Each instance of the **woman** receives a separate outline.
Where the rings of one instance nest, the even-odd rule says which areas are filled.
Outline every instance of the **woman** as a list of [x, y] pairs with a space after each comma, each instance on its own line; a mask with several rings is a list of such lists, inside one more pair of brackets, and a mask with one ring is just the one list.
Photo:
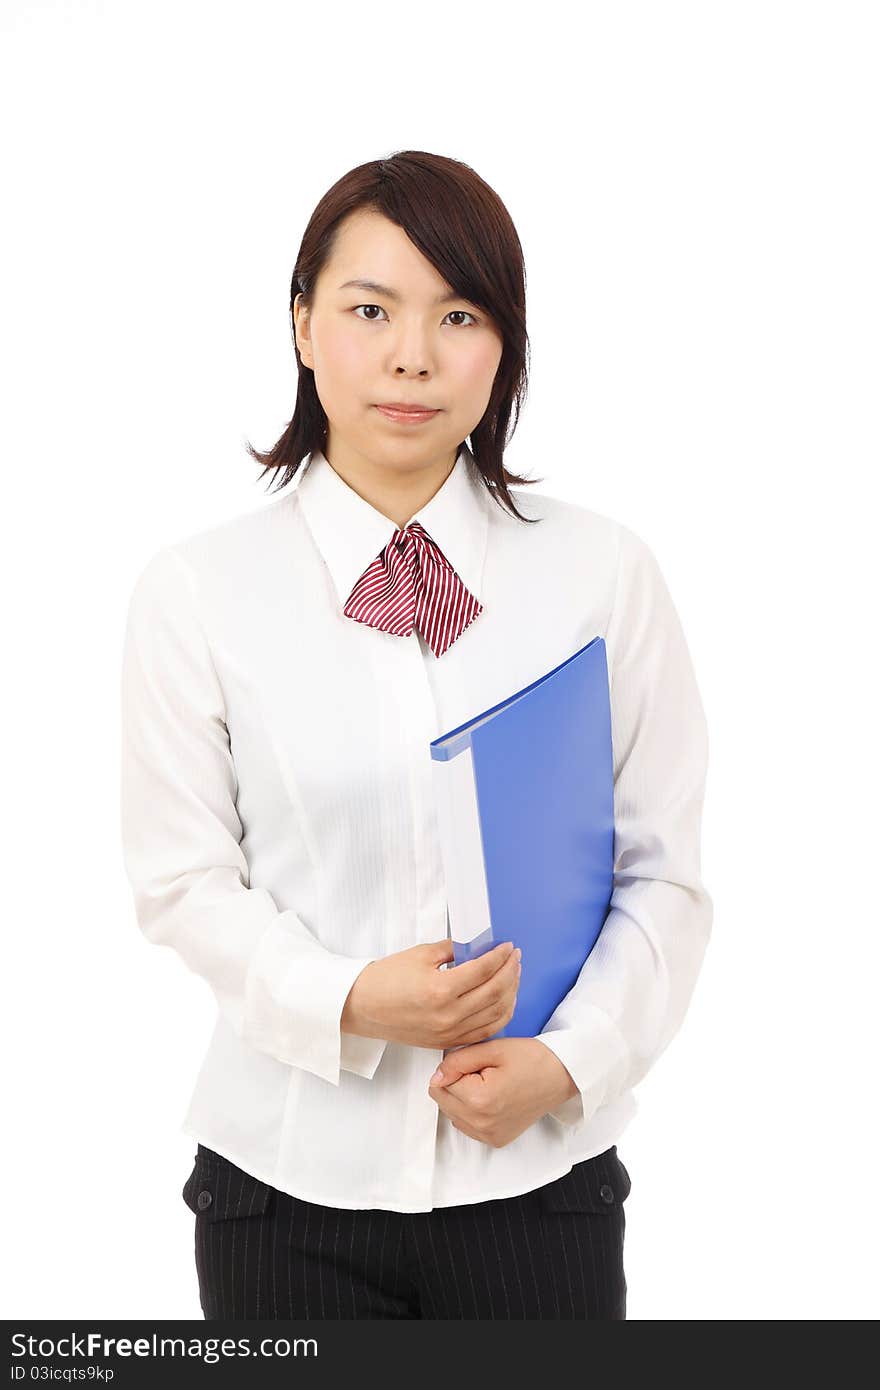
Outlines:
[[[624, 1202], [631, 1185], [615, 1144], [637, 1109], [632, 1091], [681, 1025], [710, 931], [712, 904], [699, 878], [699, 837], [707, 753], [706, 724], [683, 633], [656, 560], [642, 539], [613, 519], [546, 495], [511, 495], [503, 450], [526, 387], [525, 279], [519, 238], [501, 199], [466, 164], [413, 150], [351, 170], [322, 198], [308, 224], [292, 278], [291, 305], [299, 381], [294, 418], [269, 454], [251, 453], [281, 479], [273, 504], [159, 549], [140, 574], [131, 597], [124, 651], [122, 809], [125, 858], [140, 927], [151, 941], [172, 946], [215, 992], [218, 1022], [182, 1127], [198, 1146], [183, 1196], [196, 1215], [195, 1256], [205, 1318], [472, 1318], [625, 1319]], [[615, 875], [611, 911], [578, 979], [538, 1037], [489, 1039], [511, 1018], [524, 962], [507, 942], [453, 971], [428, 744], [548, 671], [599, 633], [605, 638], [611, 688], [615, 789]]]

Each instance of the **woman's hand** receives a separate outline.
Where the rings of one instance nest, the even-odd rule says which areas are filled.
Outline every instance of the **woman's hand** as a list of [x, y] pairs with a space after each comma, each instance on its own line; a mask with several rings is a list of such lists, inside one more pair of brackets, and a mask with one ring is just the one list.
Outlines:
[[441, 1064], [442, 1079], [429, 1085], [429, 1093], [455, 1128], [472, 1138], [496, 1148], [505, 1146], [545, 1114], [576, 1093], [577, 1088], [569, 1072], [553, 1051], [537, 1038], [501, 1038], [458, 1051], [444, 1058]]
[[477, 957], [445, 971], [438, 967], [453, 960], [453, 942], [446, 937], [440, 941], [418, 945], [369, 963], [355, 980], [342, 1013], [342, 1031], [428, 1048], [450, 1048], [485, 1040], [507, 1025], [515, 1009], [521, 969], [518, 953], [506, 942]]

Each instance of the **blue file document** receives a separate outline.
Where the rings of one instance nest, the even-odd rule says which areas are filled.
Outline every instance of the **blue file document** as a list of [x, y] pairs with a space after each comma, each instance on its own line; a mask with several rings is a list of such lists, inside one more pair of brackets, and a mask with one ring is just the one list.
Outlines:
[[431, 742], [432, 772], [447, 892], [448, 916], [456, 966], [509, 940], [522, 949], [522, 972], [515, 1014], [493, 1038], [538, 1035], [575, 981], [601, 930], [611, 904], [614, 854], [613, 767], [609, 683], [604, 639], [597, 636], [561, 664], [505, 700]]

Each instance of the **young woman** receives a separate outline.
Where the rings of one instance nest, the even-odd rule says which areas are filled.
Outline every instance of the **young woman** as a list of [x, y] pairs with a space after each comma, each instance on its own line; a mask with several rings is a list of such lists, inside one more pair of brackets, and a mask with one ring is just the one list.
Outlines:
[[[125, 859], [140, 927], [151, 941], [171, 946], [213, 989], [219, 1017], [183, 1126], [198, 1148], [182, 1195], [195, 1214], [195, 1261], [205, 1318], [625, 1318], [624, 1205], [631, 1184], [615, 1144], [637, 1109], [632, 1091], [680, 1027], [710, 934], [712, 903], [700, 880], [699, 838], [707, 759], [706, 723], [682, 629], [651, 549], [622, 523], [550, 495], [512, 494], [503, 452], [526, 386], [525, 280], [520, 241], [499, 196], [464, 163], [409, 150], [351, 170], [318, 203], [305, 233], [292, 278], [291, 305], [299, 381], [293, 420], [269, 454], [251, 453], [279, 477], [280, 496], [263, 508], [160, 548], [139, 575], [130, 601], [123, 666], [122, 818]], [[599, 633], [606, 641], [612, 704], [615, 793], [615, 889], [602, 933], [575, 983], [538, 1037], [490, 1039], [511, 1019], [524, 961], [508, 943], [451, 970], [429, 742], [549, 671]]]

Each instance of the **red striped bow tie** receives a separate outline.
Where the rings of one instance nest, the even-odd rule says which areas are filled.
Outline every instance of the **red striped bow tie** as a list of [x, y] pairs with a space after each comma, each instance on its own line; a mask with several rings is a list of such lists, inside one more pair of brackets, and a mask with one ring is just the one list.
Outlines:
[[344, 614], [354, 620], [399, 636], [410, 636], [415, 625], [436, 656], [440, 657], [482, 611], [482, 604], [468, 591], [435, 542], [418, 522], [412, 522], [407, 528], [395, 530], [391, 539], [356, 583], [344, 608]]

